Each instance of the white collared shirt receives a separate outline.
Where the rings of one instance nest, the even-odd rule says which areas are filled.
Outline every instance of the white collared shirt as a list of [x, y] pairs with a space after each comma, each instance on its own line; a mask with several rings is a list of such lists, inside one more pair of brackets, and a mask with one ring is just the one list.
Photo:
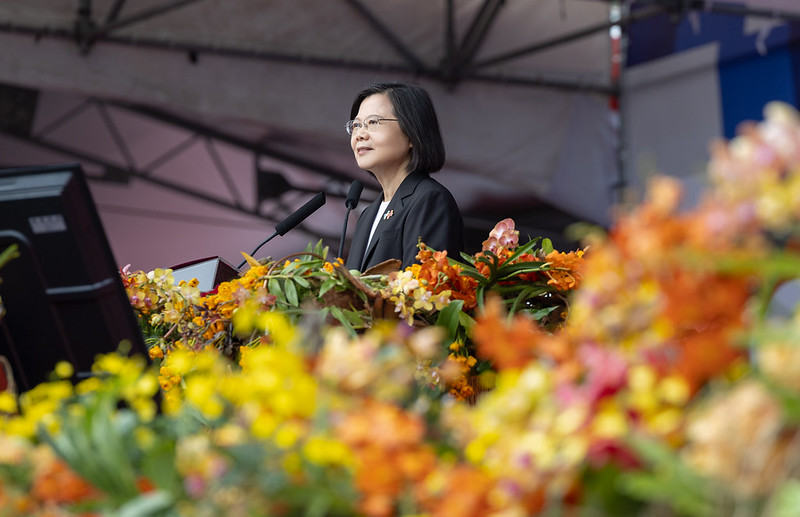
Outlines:
[[370, 246], [372, 239], [377, 227], [379, 224], [389, 203], [388, 201], [383, 201], [380, 205], [372, 225], [370, 233], [368, 242], [366, 248], [368, 250]]

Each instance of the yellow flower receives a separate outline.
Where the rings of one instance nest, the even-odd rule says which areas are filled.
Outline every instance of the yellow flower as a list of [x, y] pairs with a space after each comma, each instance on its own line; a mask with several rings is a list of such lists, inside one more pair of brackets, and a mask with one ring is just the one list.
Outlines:
[[302, 428], [298, 424], [291, 422], [287, 422], [279, 428], [275, 434], [274, 441], [277, 446], [283, 449], [291, 448], [300, 438], [302, 434]]
[[55, 369], [55, 373], [59, 378], [63, 379], [67, 379], [71, 377], [74, 373], [74, 368], [69, 362], [61, 361], [56, 364]]
[[302, 459], [300, 455], [296, 453], [289, 453], [285, 455], [282, 461], [282, 466], [285, 471], [290, 474], [298, 474], [302, 472]]
[[97, 391], [102, 388], [103, 384], [102, 380], [98, 377], [93, 376], [86, 379], [80, 382], [76, 385], [75, 390], [77, 394], [86, 394], [92, 392]]
[[156, 444], [158, 439], [158, 435], [151, 429], [147, 427], [137, 427], [134, 432], [134, 439], [139, 447], [143, 449], [149, 449], [151, 446]]
[[684, 378], [677, 376], [670, 376], [665, 378], [659, 383], [658, 392], [661, 398], [668, 403], [676, 405], [682, 405], [686, 403], [690, 396], [690, 389], [688, 384]]
[[17, 400], [14, 395], [7, 391], [2, 391], [4, 392], [0, 392], [0, 412], [12, 414], [17, 413], [18, 409]]
[[328, 438], [324, 438], [319, 436], [313, 436], [303, 445], [303, 455], [311, 462], [320, 465], [346, 465], [352, 463], [353, 460], [351, 452], [345, 444], [340, 441]]
[[266, 438], [272, 435], [277, 427], [278, 421], [273, 414], [263, 412], [258, 414], [251, 424], [250, 429], [251, 433], [256, 437], [261, 438]]
[[256, 326], [269, 334], [272, 338], [274, 344], [278, 346], [288, 346], [294, 342], [296, 335], [295, 329], [286, 315], [276, 312], [263, 312], [256, 317]]
[[628, 431], [628, 421], [626, 417], [615, 404], [611, 403], [602, 404], [602, 408], [595, 417], [592, 423], [592, 430], [594, 434], [600, 438], [606, 438], [613, 439], [623, 437]]
[[155, 403], [152, 399], [144, 398], [137, 398], [129, 401], [130, 406], [136, 413], [141, 421], [145, 422], [149, 422], [153, 420], [157, 413], [157, 407]]
[[167, 357], [166, 364], [173, 375], [184, 375], [190, 371], [194, 366], [194, 353], [184, 350], [173, 350]]
[[483, 460], [486, 453], [490, 446], [497, 442], [500, 437], [500, 433], [496, 431], [490, 431], [479, 436], [467, 445], [464, 452], [467, 459], [473, 463], [480, 464]]

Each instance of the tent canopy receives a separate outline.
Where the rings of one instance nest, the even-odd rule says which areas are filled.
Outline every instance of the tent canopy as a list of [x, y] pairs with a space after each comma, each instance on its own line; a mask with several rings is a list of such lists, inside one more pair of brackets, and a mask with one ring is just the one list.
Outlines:
[[[377, 182], [356, 167], [343, 128], [354, 95], [372, 81], [401, 79], [419, 82], [429, 90], [438, 109], [448, 151], [447, 165], [436, 177], [452, 190], [473, 233], [483, 237], [497, 219], [515, 216], [524, 233], [557, 237], [566, 222], [579, 219], [605, 223], [618, 179], [615, 119], [608, 100], [617, 90], [611, 73], [610, 2], [599, 0], [395, 0], [367, 3], [357, 0], [140, 0], [134, 3], [123, 0], [0, 0], [0, 40], [5, 56], [0, 62], [1, 105], [5, 105], [0, 144], [1, 165], [80, 160], [95, 180], [93, 190], [117, 258], [143, 268], [168, 265], [203, 255], [220, 255], [234, 263], [279, 221], [320, 189], [329, 193], [328, 204], [293, 233], [270, 243], [269, 255], [278, 256], [321, 236], [335, 249], [345, 211], [340, 199], [353, 177], [366, 182], [365, 200], [378, 196]], [[643, 17], [665, 7], [655, 4], [636, 15]], [[148, 246], [128, 236], [146, 234]]]

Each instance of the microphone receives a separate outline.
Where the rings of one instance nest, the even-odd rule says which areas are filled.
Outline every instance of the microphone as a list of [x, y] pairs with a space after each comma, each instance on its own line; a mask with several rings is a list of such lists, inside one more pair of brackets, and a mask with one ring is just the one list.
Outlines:
[[347, 208], [343, 226], [338, 255], [338, 257], [342, 257], [346, 234], [348, 220], [350, 211], [357, 207], [363, 188], [362, 182], [357, 179], [351, 183], [345, 203], [346, 208]]
[[345, 203], [346, 208], [350, 210], [354, 209], [357, 207], [363, 188], [362, 182], [357, 179], [352, 182], [349, 190]]
[[277, 234], [282, 236], [325, 204], [326, 200], [324, 192], [320, 192], [295, 212], [291, 214], [281, 222], [274, 227]]
[[[297, 210], [288, 216], [282, 221], [275, 226], [275, 231], [266, 239], [256, 247], [250, 255], [254, 256], [259, 249], [273, 238], [278, 235], [282, 236], [308, 217], [325, 204], [326, 200], [324, 192], [320, 192]], [[239, 264], [238, 269], [244, 266], [246, 259]]]

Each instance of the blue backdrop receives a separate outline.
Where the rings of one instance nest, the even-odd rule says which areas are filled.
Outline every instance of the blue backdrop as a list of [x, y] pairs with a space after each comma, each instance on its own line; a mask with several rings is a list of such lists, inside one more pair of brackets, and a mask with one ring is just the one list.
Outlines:
[[797, 106], [800, 99], [800, 23], [783, 23], [761, 33], [757, 31], [746, 33], [746, 18], [742, 16], [695, 12], [677, 19], [667, 15], [653, 17], [636, 23], [629, 27], [627, 67], [632, 67], [714, 42], [719, 44], [717, 69], [720, 88], [719, 95], [724, 137], [734, 137], [736, 126], [744, 120], [761, 120], [764, 105], [771, 100], [781, 100]]

